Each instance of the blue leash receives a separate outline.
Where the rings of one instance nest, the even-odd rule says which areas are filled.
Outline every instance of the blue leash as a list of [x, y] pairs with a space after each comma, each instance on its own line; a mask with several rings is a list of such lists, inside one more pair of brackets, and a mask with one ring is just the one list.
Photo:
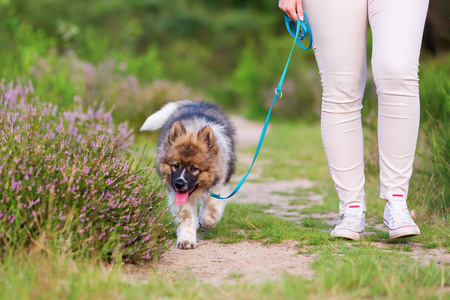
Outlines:
[[[226, 199], [230, 198], [237, 193], [240, 188], [250, 173], [258, 155], [264, 139], [268, 126], [272, 109], [277, 99], [282, 97], [282, 91], [281, 91], [283, 83], [292, 54], [296, 43], [304, 50], [311, 48], [312, 42], [313, 40], [309, 23], [305, 13], [304, 12], [305, 22], [300, 21], [296, 22], [292, 21], [286, 14], [284, 16], [285, 20], [285, 24], [288, 31], [294, 38], [294, 42], [292, 47], [286, 64], [277, 88], [270, 108], [263, 128], [253, 161], [248, 171], [239, 182], [232, 193], [228, 196], [222, 197], [218, 194], [210, 193], [211, 196], [220, 199]], [[310, 41], [308, 47], [302, 45], [301, 40], [302, 42], [309, 33]]]

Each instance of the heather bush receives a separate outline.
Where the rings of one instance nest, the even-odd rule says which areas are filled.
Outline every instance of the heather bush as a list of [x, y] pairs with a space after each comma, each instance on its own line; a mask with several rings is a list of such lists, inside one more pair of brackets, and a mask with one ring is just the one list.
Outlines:
[[88, 107], [84, 110], [80, 96], [74, 96], [72, 110], [58, 112], [58, 106], [51, 103], [41, 103], [36, 95], [31, 82], [25, 85], [10, 83], [6, 85], [4, 79], [0, 83], [0, 88], [3, 92], [2, 108], [8, 120], [13, 123], [23, 123], [27, 117], [28, 110], [36, 110], [37, 105], [41, 107], [45, 112], [43, 125], [50, 134], [55, 135], [55, 131], [60, 131], [62, 127], [65, 127], [67, 132], [71, 137], [71, 145], [75, 145], [80, 144], [81, 140], [86, 139], [92, 145], [99, 132], [104, 132], [112, 135], [115, 131], [117, 141], [116, 146], [118, 150], [125, 151], [129, 151], [134, 139], [133, 130], [128, 128], [127, 123], [121, 123], [116, 126], [114, 125], [112, 115], [112, 110], [106, 111], [103, 104]]
[[125, 124], [115, 130], [111, 117], [111, 112], [105, 112], [102, 108], [85, 110], [78, 104], [73, 111], [59, 112], [57, 107], [47, 104], [43, 105], [35, 98], [31, 97], [33, 89], [31, 85], [24, 86], [11, 84], [7, 86], [2, 82], [3, 91], [0, 101], [0, 126], [1, 130], [0, 153], [0, 254], [13, 249], [25, 249], [45, 247], [50, 244], [56, 245], [67, 252], [99, 258], [107, 258], [119, 254], [123, 255], [125, 261], [138, 262], [156, 257], [170, 245], [169, 233], [170, 220], [166, 216], [168, 210], [162, 204], [164, 197], [161, 184], [151, 179], [153, 168], [135, 166], [136, 155], [132, 158], [119, 155], [119, 150], [126, 150], [133, 139]]

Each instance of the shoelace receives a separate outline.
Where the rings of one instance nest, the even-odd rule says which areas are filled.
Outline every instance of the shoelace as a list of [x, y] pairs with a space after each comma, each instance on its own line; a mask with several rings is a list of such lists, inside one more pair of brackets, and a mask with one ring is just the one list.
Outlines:
[[362, 216], [352, 215], [344, 215], [344, 216], [343, 220], [341, 224], [336, 227], [339, 228], [345, 228], [354, 229], [355, 231], [359, 231], [361, 226], [360, 223], [361, 225]]
[[[408, 208], [400, 208], [394, 209], [390, 208], [391, 222], [390, 227], [397, 227], [400, 225], [406, 225], [404, 224], [411, 225], [415, 225], [414, 221], [413, 220], [410, 215]], [[395, 216], [395, 218], [392, 217]]]

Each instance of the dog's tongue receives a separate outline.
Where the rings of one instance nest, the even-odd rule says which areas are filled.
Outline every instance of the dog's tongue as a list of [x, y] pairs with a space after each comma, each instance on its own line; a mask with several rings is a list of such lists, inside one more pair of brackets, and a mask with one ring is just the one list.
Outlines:
[[189, 192], [179, 192], [177, 191], [176, 193], [175, 204], [179, 206], [181, 206], [187, 201], [189, 194]]

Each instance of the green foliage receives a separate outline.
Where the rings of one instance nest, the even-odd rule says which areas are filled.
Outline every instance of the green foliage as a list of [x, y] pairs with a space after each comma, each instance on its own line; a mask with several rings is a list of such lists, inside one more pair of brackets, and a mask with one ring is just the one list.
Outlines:
[[421, 155], [425, 161], [432, 162], [422, 165], [420, 172], [423, 181], [419, 188], [424, 191], [425, 199], [427, 206], [432, 210], [448, 218], [450, 214], [450, 197], [448, 196], [450, 185], [450, 138], [449, 134], [450, 108], [450, 80], [447, 78], [450, 71], [450, 56], [445, 56], [438, 59], [428, 61], [421, 69], [421, 76], [420, 89], [422, 105], [421, 110], [422, 123], [426, 133], [425, 146], [422, 151]]
[[131, 65], [121, 58], [104, 60], [95, 66], [78, 58], [74, 53], [70, 52], [60, 56], [54, 51], [50, 51], [44, 56], [37, 58], [30, 74], [37, 94], [62, 108], [71, 108], [74, 104], [74, 98], [81, 99], [84, 104], [97, 106], [100, 101], [106, 108], [112, 108], [112, 117], [118, 122], [128, 122], [134, 129], [138, 130], [147, 117], [169, 101], [181, 99], [198, 99], [187, 86], [180, 82], [171, 82], [163, 79], [142, 83], [134, 76], [129, 73], [134, 72], [143, 76], [150, 76], [155, 68], [154, 74], [161, 72], [161, 68], [156, 58], [158, 52], [150, 50], [147, 54], [133, 61]]
[[[269, 163], [263, 165], [263, 178], [273, 178], [281, 180], [288, 180], [294, 178], [308, 178], [312, 180], [327, 178], [329, 173], [321, 140], [320, 127], [318, 124], [310, 125], [303, 122], [278, 122], [276, 119], [270, 122], [270, 126], [256, 164], [257, 165], [259, 160], [264, 161], [269, 161]], [[249, 153], [254, 153], [254, 148], [248, 150]]]
[[10, 80], [29, 74], [36, 63], [36, 59], [41, 55], [45, 55], [51, 47], [55, 45], [54, 39], [46, 36], [42, 31], [33, 29], [32, 27], [25, 23], [20, 22], [20, 18], [17, 16], [11, 16], [8, 18], [1, 18], [5, 11], [0, 14], [0, 60], [1, 64], [0, 73], [0, 77]]
[[[126, 73], [136, 76], [143, 83], [163, 78], [182, 82], [201, 90], [208, 97], [228, 108], [245, 110], [250, 117], [262, 118], [266, 112], [289, 51], [292, 40], [285, 31], [281, 12], [270, 4], [257, 4], [223, 3], [212, 5], [206, 1], [194, 1], [178, 0], [174, 2], [150, 1], [133, 1], [125, 2], [121, 0], [92, 2], [84, 0], [69, 4], [60, 0], [44, 0], [33, 2], [20, 0], [6, 3], [0, 17], [3, 26], [0, 45], [7, 45], [13, 55], [0, 50], [0, 68], [5, 79], [12, 80], [18, 76], [31, 75], [36, 63], [53, 48], [58, 54], [73, 50], [76, 56], [95, 66], [111, 59], [124, 68]], [[294, 117], [302, 116], [314, 120], [317, 116], [312, 110], [320, 93], [318, 89], [318, 78], [305, 71], [315, 64], [312, 51], [301, 51], [297, 47], [290, 74], [295, 79], [286, 85], [285, 100], [277, 109], [280, 115]], [[66, 103], [78, 89], [69, 85], [64, 88], [64, 77], [58, 77], [69, 70], [60, 70], [55, 78], [46, 78], [43, 89], [50, 90]], [[32, 79], [36, 89], [40, 90], [39, 80]], [[294, 62], [298, 56], [301, 62]], [[297, 85], [292, 82], [302, 82]]]
[[[262, 41], [257, 44], [251, 39], [245, 44], [230, 83], [230, 90], [235, 96], [231, 99], [239, 99], [238, 105], [249, 118], [260, 118], [265, 117], [272, 102], [274, 92], [284, 68], [293, 40], [290, 36], [283, 36], [276, 38], [269, 35], [264, 35]], [[301, 117], [307, 120], [316, 120], [318, 116], [317, 100], [320, 96], [318, 75], [310, 72], [315, 66], [312, 51], [303, 51], [296, 45], [294, 51], [282, 90], [283, 98], [277, 101], [274, 112], [274, 116], [281, 116], [285, 118]], [[218, 101], [224, 102], [223, 97], [218, 97]]]
[[449, 120], [450, 108], [450, 82], [449, 78], [450, 70], [450, 55], [444, 55], [433, 58], [429, 58], [421, 64], [419, 73], [420, 79], [421, 116], [421, 121], [426, 123], [429, 121], [434, 122], [436, 121], [445, 122]]
[[[431, 121], [426, 125], [426, 130], [428, 135], [429, 151], [433, 151], [430, 153], [426, 153], [425, 156], [430, 158], [431, 164], [425, 166], [420, 172], [421, 177], [425, 179], [419, 187], [424, 191], [426, 196], [422, 201], [425, 201], [428, 207], [432, 210], [448, 218], [450, 213], [450, 199], [449, 195], [450, 181], [450, 144], [449, 127], [448, 122], [449, 118], [447, 118], [443, 121], [439, 120]], [[447, 101], [450, 101], [450, 97], [447, 97]]]
[[248, 116], [253, 117], [263, 115], [266, 110], [266, 105], [264, 105], [264, 99], [259, 96], [262, 94], [261, 89], [263, 85], [263, 74], [260, 69], [260, 64], [254, 56], [255, 51], [253, 46], [248, 46], [242, 50], [240, 62], [233, 75], [231, 83], [232, 88], [235, 93], [240, 96], [241, 99], [245, 99], [242, 103], [248, 103]]

